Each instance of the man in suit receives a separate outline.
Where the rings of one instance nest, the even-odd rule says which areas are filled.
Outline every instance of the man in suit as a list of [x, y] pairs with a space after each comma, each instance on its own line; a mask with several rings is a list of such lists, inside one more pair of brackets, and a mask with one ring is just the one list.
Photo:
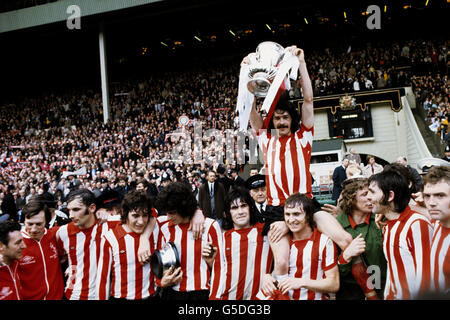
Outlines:
[[222, 220], [224, 216], [225, 190], [222, 184], [216, 181], [216, 174], [213, 170], [209, 170], [206, 179], [207, 181], [200, 186], [198, 199], [199, 205], [203, 212], [205, 216], [214, 219], [218, 221], [222, 227]]
[[411, 166], [407, 164], [407, 158], [404, 156], [399, 156], [396, 162], [406, 167], [410, 171], [412, 175], [414, 180], [413, 193], [416, 193], [420, 191], [422, 187], [422, 178], [416, 169], [412, 168]]
[[238, 167], [231, 170], [231, 175], [233, 182], [233, 186], [239, 187], [238, 186], [246, 188], [245, 187], [245, 180], [241, 178], [238, 174], [239, 173], [239, 169]]
[[220, 164], [217, 169], [217, 173], [219, 174], [219, 178], [217, 178], [217, 181], [221, 183], [224, 187], [225, 189], [225, 191], [227, 194], [230, 188], [233, 184], [233, 181], [224, 173], [226, 173], [226, 169], [222, 166]]
[[18, 221], [16, 202], [15, 197], [14, 199], [13, 193], [15, 190], [15, 186], [10, 184], [7, 188], [6, 193], [4, 197], [1, 205], [2, 215], [4, 216], [0, 221], [6, 220], [7, 219], [11, 219], [15, 221]]
[[348, 158], [344, 158], [341, 165], [335, 168], [332, 178], [333, 182], [332, 200], [337, 201], [341, 193], [342, 189], [342, 182], [347, 178], [346, 173], [346, 169], [348, 165], [349, 161]]
[[265, 215], [265, 209], [267, 202], [267, 192], [266, 187], [265, 176], [258, 174], [249, 177], [246, 181], [246, 186], [249, 191], [250, 189], [250, 194], [254, 201], [256, 209], [256, 214], [258, 222], [264, 222], [265, 220], [264, 213]]
[[374, 174], [376, 174], [383, 171], [383, 166], [377, 163], [376, 162], [375, 157], [372, 155], [367, 155], [366, 159], [368, 163], [363, 169], [363, 175], [368, 178], [369, 177]]

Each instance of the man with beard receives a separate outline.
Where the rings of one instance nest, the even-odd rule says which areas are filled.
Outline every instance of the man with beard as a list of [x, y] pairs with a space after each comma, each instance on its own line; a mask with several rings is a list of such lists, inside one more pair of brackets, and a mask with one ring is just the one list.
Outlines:
[[433, 230], [430, 222], [422, 215], [412, 210], [409, 205], [411, 193], [407, 179], [395, 170], [384, 170], [383, 172], [373, 175], [369, 179], [369, 188], [368, 199], [373, 204], [372, 212], [381, 215], [387, 220], [383, 230], [383, 249], [387, 262], [387, 273], [384, 297], [387, 300], [399, 299], [400, 300], [417, 298], [421, 294], [429, 291], [430, 281], [430, 255], [431, 239]]

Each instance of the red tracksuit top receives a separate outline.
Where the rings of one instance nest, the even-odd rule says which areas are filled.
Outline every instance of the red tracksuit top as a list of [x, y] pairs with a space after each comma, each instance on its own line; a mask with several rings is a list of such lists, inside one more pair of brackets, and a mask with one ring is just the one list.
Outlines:
[[0, 301], [5, 300], [21, 300], [21, 286], [19, 277], [18, 272], [18, 261], [16, 260], [9, 266], [3, 263], [0, 263]]
[[25, 230], [22, 230], [23, 240], [27, 248], [23, 250], [22, 258], [19, 262], [19, 272], [22, 288], [22, 299], [27, 300], [61, 300], [64, 292], [64, 284], [59, 255], [57, 250], [56, 233], [57, 227], [45, 231], [44, 235], [40, 241], [32, 240]]

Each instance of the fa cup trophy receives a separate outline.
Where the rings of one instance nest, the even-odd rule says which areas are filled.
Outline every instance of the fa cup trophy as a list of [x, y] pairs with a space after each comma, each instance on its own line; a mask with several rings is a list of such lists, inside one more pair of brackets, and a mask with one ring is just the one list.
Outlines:
[[249, 81], [247, 85], [249, 91], [257, 98], [263, 98], [267, 95], [269, 88], [275, 77], [280, 63], [284, 57], [285, 49], [277, 43], [269, 41], [259, 43], [255, 53], [250, 56], [249, 77]]

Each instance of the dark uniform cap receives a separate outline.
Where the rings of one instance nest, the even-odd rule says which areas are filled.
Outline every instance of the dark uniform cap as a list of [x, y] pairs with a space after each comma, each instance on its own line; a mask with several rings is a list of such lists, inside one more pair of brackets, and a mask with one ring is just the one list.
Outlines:
[[112, 207], [120, 205], [122, 200], [120, 194], [116, 191], [112, 190], [108, 190], [101, 193], [96, 199], [96, 203], [97, 209], [102, 208], [112, 208]]
[[265, 177], [266, 176], [259, 174], [255, 174], [257, 175], [252, 176], [246, 180], [245, 184], [246, 186], [249, 190], [259, 188], [265, 186], [266, 186]]

